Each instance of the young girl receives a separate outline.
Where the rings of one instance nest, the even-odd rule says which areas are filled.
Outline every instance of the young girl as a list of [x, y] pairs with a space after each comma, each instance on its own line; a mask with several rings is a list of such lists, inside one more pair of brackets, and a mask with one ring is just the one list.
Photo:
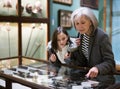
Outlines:
[[48, 44], [49, 58], [50, 63], [57, 68], [58, 68], [59, 71], [60, 68], [62, 63], [63, 64], [69, 64], [70, 57], [69, 46], [72, 42], [71, 42], [68, 34], [66, 30], [64, 29], [62, 28], [64, 27], [59, 27], [56, 29], [55, 30], [52, 37], [52, 42], [51, 40]]

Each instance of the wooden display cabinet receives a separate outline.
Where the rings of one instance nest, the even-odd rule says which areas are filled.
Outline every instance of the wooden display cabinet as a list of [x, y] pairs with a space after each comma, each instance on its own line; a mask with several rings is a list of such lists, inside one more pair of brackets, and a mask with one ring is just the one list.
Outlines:
[[[48, 35], [50, 26], [49, 28], [50, 17], [49, 10], [50, 9], [49, 2], [50, 4], [49, 0], [4, 0], [0, 1], [0, 46], [1, 44], [0, 51], [0, 67], [4, 67], [1, 65], [5, 65], [5, 64], [10, 66], [15, 65], [21, 65], [27, 57], [28, 58], [39, 60], [40, 59], [48, 61], [47, 60], [47, 52], [46, 48], [48, 40], [49, 34]], [[9, 64], [7, 64], [9, 59], [10, 60], [12, 59], [17, 59], [13, 62], [9, 62]], [[24, 62], [31, 63], [35, 63], [32, 61], [28, 61], [30, 60]], [[18, 60], [18, 63], [15, 62], [17, 62]], [[14, 63], [16, 64], [11, 64]]]

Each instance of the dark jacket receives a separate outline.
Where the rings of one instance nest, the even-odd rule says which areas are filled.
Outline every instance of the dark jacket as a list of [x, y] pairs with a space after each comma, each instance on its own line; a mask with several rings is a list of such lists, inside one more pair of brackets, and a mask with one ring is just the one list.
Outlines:
[[[89, 45], [89, 59], [87, 60], [83, 54], [81, 48], [81, 44], [78, 49], [78, 50], [72, 53], [71, 60], [72, 65], [75, 65], [83, 67], [87, 67], [92, 68], [90, 67], [96, 66], [98, 68], [99, 72], [98, 78], [97, 76], [95, 79], [96, 80], [97, 80], [102, 83], [105, 84], [112, 84], [116, 81], [115, 80], [112, 74], [113, 72], [114, 74], [115, 69], [115, 65], [114, 56], [112, 51], [112, 47], [110, 42], [109, 39], [108, 35], [104, 32], [103, 31], [102, 29], [98, 28], [97, 28], [94, 33], [90, 36]], [[83, 38], [83, 37], [81, 34], [81, 43]]]

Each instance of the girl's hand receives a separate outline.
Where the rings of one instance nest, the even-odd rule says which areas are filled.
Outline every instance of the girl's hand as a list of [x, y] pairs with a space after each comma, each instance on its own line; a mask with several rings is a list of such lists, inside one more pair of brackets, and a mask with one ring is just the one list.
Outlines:
[[51, 54], [49, 59], [53, 62], [57, 61], [56, 60], [56, 58], [55, 54]]
[[92, 78], [97, 77], [98, 73], [98, 68], [96, 67], [92, 67], [86, 75], [87, 78]]
[[64, 59], [66, 59], [70, 58], [71, 53], [68, 53], [68, 52], [64, 55]]

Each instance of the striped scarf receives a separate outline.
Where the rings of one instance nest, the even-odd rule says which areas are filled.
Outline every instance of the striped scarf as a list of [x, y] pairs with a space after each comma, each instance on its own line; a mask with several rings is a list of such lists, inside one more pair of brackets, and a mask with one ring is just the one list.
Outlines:
[[83, 35], [82, 46], [82, 51], [84, 55], [87, 59], [88, 61], [88, 52], [89, 42], [89, 38], [91, 38], [87, 35], [85, 34]]

